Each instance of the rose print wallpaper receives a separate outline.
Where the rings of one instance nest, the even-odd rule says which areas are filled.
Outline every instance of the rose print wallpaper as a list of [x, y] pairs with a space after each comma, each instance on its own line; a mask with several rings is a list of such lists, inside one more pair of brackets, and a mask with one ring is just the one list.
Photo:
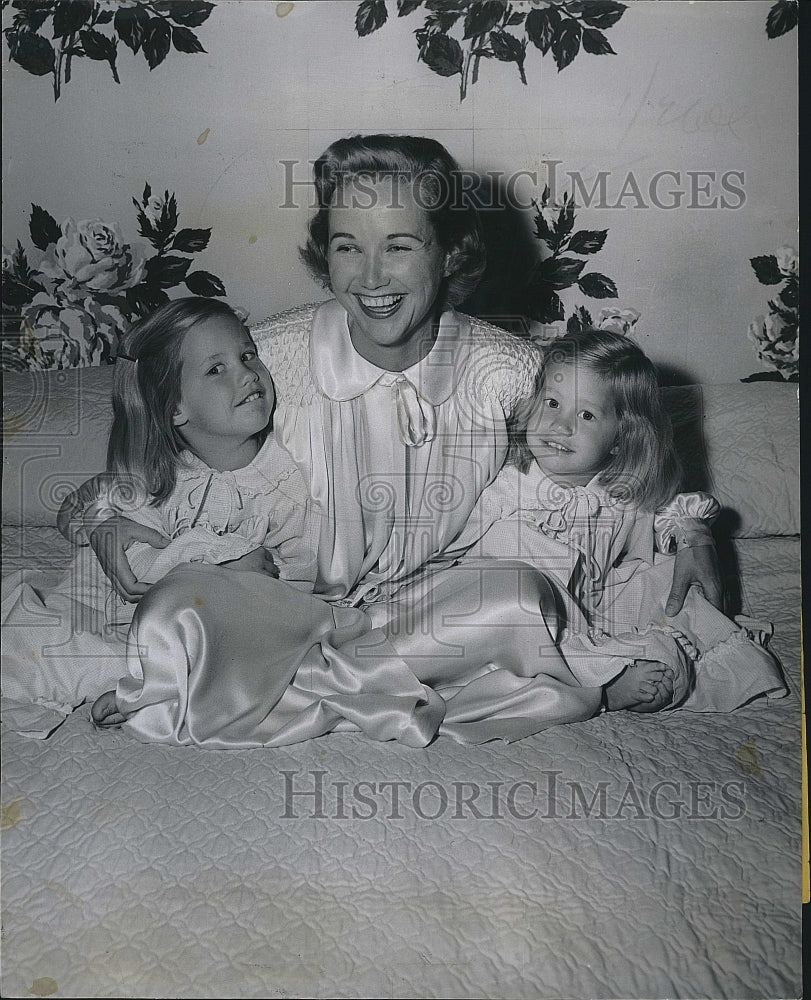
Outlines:
[[[568, 322], [597, 321], [606, 308], [638, 314], [633, 334], [673, 381], [727, 381], [748, 377], [794, 350], [783, 287], [765, 288], [749, 260], [791, 251], [797, 246], [797, 35], [792, 2], [552, 2], [548, 0], [348, 0], [181, 2], [31, 0], [4, 4], [3, 187], [4, 323], [31, 364], [103, 363], [117, 329], [166, 295], [222, 294], [254, 318], [326, 295], [307, 275], [297, 256], [311, 208], [310, 164], [334, 137], [358, 132], [391, 131], [435, 135], [475, 177], [492, 264], [468, 309], [546, 338]], [[163, 197], [174, 200], [178, 218], [155, 219]], [[80, 253], [89, 253], [100, 274], [88, 279]]]

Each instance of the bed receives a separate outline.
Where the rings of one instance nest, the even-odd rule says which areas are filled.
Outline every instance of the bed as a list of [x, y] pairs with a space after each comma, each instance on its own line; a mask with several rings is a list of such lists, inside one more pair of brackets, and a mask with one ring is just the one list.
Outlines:
[[[122, 731], [96, 732], [83, 705], [47, 741], [29, 740], [3, 729], [2, 852], [2, 995], [125, 997], [525, 997], [530, 998], [799, 997], [801, 904], [798, 421], [796, 386], [764, 382], [666, 389], [692, 486], [711, 489], [725, 507], [716, 531], [727, 578], [730, 608], [774, 621], [773, 648], [781, 658], [791, 693], [783, 700], [757, 702], [730, 715], [605, 715], [509, 745], [461, 746], [444, 737], [420, 751], [344, 733], [283, 749], [225, 752], [140, 745]], [[71, 556], [53, 523], [64, 490], [102, 467], [109, 404], [110, 368], [5, 375], [4, 571], [35, 566], [55, 575]]]

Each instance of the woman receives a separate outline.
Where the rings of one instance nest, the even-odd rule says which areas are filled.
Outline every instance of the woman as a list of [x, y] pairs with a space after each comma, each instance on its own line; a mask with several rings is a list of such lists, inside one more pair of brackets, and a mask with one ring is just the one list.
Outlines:
[[[504, 463], [510, 429], [532, 397], [539, 361], [533, 346], [454, 310], [484, 270], [484, 257], [475, 211], [464, 196], [456, 163], [439, 143], [419, 137], [368, 136], [338, 140], [314, 164], [318, 206], [303, 257], [316, 275], [333, 290], [334, 300], [286, 312], [251, 331], [277, 386], [276, 434], [302, 470], [321, 512], [316, 593], [333, 604], [362, 608], [371, 627], [303, 655], [296, 678], [276, 708], [288, 736], [298, 739], [334, 728], [363, 697], [380, 697], [352, 715], [351, 722], [377, 738], [431, 739], [430, 728], [448, 703], [446, 729], [460, 739], [510, 738], [517, 699], [537, 716], [537, 728], [591, 716], [599, 709], [601, 690], [579, 687], [555, 648], [556, 615], [545, 579], [520, 564], [501, 564], [498, 574], [444, 569], [452, 560], [445, 554], [463, 528], [479, 495]], [[224, 571], [175, 572], [153, 589], [135, 617], [137, 641], [180, 657], [191, 643], [199, 654], [191, 669], [215, 677], [218, 666], [207, 652], [232, 634], [241, 678], [264, 671], [274, 645], [273, 592], [280, 582], [258, 577], [250, 594], [231, 606]], [[122, 551], [133, 540], [149, 541], [142, 531], [119, 519], [91, 532], [91, 542], [125, 598], [136, 599], [145, 591], [125, 564]], [[279, 740], [279, 729], [267, 738], [218, 720], [217, 745], [255, 745]], [[679, 598], [709, 549], [680, 552]], [[396, 677], [405, 678], [403, 648], [414, 676], [401, 714]], [[473, 683], [483, 698], [467, 698], [465, 713], [454, 716], [453, 696]], [[435, 710], [414, 734], [415, 698]], [[131, 701], [133, 727], [149, 706]], [[346, 680], [337, 704], [334, 687], [339, 675]], [[165, 739], [165, 733], [145, 727], [141, 735]], [[194, 637], [175, 625], [181, 617]], [[172, 741], [180, 739], [175, 717]], [[222, 670], [217, 683], [229, 683]]]

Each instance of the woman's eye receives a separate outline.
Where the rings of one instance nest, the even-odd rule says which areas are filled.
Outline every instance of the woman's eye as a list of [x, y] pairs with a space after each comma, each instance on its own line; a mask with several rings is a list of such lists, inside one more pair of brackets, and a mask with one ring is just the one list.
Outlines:
[[350, 245], [340, 245], [334, 248], [337, 253], [353, 253], [358, 252], [358, 248], [354, 246]]
[[389, 251], [409, 251], [412, 249], [410, 246], [402, 245], [393, 245], [389, 247]]

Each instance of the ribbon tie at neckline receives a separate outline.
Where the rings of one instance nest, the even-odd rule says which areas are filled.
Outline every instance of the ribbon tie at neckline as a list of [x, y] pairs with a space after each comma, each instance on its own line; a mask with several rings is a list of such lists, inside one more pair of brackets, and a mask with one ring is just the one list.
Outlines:
[[569, 532], [580, 522], [586, 523], [600, 511], [601, 505], [600, 498], [594, 493], [581, 488], [557, 487], [556, 495], [547, 497], [539, 496], [538, 501], [539, 506], [529, 515], [540, 531], [552, 537], [564, 532]]
[[436, 415], [434, 407], [421, 397], [414, 386], [407, 377], [400, 373], [387, 373], [381, 377], [380, 384], [392, 389], [400, 437], [403, 444], [409, 447], [418, 447], [434, 438], [436, 431]]
[[596, 551], [598, 542], [597, 518], [602, 506], [601, 498], [593, 492], [579, 487], [558, 487], [548, 496], [538, 495], [538, 507], [523, 512], [539, 532], [553, 539], [563, 536], [560, 540], [576, 548], [582, 554], [584, 574], [593, 587], [602, 577], [601, 559]]
[[188, 493], [188, 502], [195, 511], [190, 526], [197, 524], [204, 511], [208, 514], [208, 518], [215, 530], [226, 530], [234, 513], [244, 508], [244, 501], [233, 472], [228, 470], [220, 472], [211, 471], [205, 480], [201, 478]]

